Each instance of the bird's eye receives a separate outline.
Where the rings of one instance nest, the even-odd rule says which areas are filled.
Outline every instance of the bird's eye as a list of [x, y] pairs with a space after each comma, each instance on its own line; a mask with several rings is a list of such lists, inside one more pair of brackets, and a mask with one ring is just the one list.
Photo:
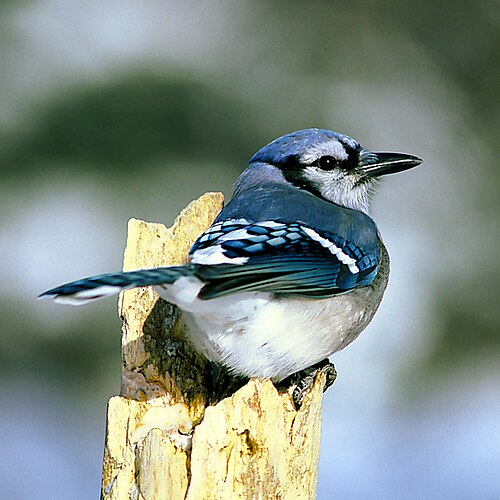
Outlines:
[[332, 156], [322, 156], [316, 161], [317, 166], [323, 170], [327, 171], [332, 170], [337, 167], [338, 167], [338, 163], [336, 159]]

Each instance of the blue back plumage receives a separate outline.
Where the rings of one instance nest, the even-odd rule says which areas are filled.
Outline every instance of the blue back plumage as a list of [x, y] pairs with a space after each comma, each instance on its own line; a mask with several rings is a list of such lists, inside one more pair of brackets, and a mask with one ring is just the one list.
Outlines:
[[330, 297], [371, 283], [377, 274], [380, 255], [376, 226], [370, 217], [363, 213], [336, 205], [278, 180], [267, 179], [265, 188], [254, 182], [247, 188], [242, 188], [220, 213], [213, 226], [196, 241], [190, 252], [196, 275], [207, 283], [198, 296], [208, 299], [240, 291], [266, 291], [278, 294], [291, 294], [314, 298]]
[[372, 219], [364, 213], [336, 205], [290, 185], [284, 182], [274, 182], [264, 188], [252, 188], [241, 190], [226, 206], [217, 217], [216, 222], [232, 219], [244, 218], [250, 222], [257, 222], [269, 220], [278, 220], [291, 223], [298, 222], [302, 223], [313, 229], [321, 228], [322, 231], [336, 235], [339, 239], [352, 242], [363, 249], [365, 253], [378, 257], [379, 245], [376, 225]]

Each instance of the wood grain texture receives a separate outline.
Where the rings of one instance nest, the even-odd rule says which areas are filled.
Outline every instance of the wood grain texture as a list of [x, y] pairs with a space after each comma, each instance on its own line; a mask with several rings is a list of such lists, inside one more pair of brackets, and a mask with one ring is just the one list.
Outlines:
[[[119, 298], [119, 313], [123, 321], [121, 394], [110, 399], [108, 406], [101, 497], [105, 499], [194, 499], [315, 498], [321, 423], [321, 407], [324, 375], [320, 375], [299, 411], [295, 409], [288, 394], [280, 394], [269, 380], [252, 380], [232, 395], [212, 406], [208, 406], [207, 365], [205, 358], [194, 351], [184, 337], [184, 327], [181, 315], [175, 306], [160, 300], [150, 287], [125, 291]], [[222, 207], [223, 198], [221, 193], [207, 193], [183, 210], [171, 228], [132, 219], [129, 223], [127, 243], [124, 258], [124, 270], [183, 264], [186, 260], [189, 248], [200, 233], [209, 226]]]

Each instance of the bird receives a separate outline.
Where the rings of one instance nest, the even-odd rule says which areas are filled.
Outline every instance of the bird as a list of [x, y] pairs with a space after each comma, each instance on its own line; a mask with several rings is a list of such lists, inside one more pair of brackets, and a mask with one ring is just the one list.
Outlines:
[[408, 170], [422, 163], [422, 158], [408, 154], [369, 151], [348, 135], [321, 128], [308, 128], [284, 135], [270, 142], [251, 157], [245, 169], [235, 182], [233, 195], [209, 228], [200, 235], [189, 251], [189, 262], [184, 265], [105, 274], [82, 279], [49, 290], [38, 296], [66, 304], [79, 305], [137, 287], [152, 286], [160, 297], [180, 308], [187, 326], [187, 334], [195, 349], [236, 376], [266, 378], [276, 383], [321, 362], [353, 342], [372, 320], [382, 300], [389, 278], [389, 256], [376, 224], [370, 214], [370, 202], [380, 179], [386, 175]]

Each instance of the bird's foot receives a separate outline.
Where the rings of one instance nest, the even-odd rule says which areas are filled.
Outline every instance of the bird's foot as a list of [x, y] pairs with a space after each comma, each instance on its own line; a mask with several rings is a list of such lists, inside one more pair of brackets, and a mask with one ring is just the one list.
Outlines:
[[209, 404], [215, 404], [225, 398], [230, 396], [244, 385], [245, 385], [249, 378], [237, 376], [231, 373], [223, 366], [215, 362], [209, 362], [208, 371], [207, 387], [209, 394]]
[[337, 376], [337, 373], [334, 365], [326, 359], [303, 370], [293, 374], [277, 384], [277, 389], [289, 393], [297, 410], [300, 409], [305, 396], [313, 387], [316, 377], [320, 373], [325, 373], [326, 377], [324, 392], [333, 384]]

